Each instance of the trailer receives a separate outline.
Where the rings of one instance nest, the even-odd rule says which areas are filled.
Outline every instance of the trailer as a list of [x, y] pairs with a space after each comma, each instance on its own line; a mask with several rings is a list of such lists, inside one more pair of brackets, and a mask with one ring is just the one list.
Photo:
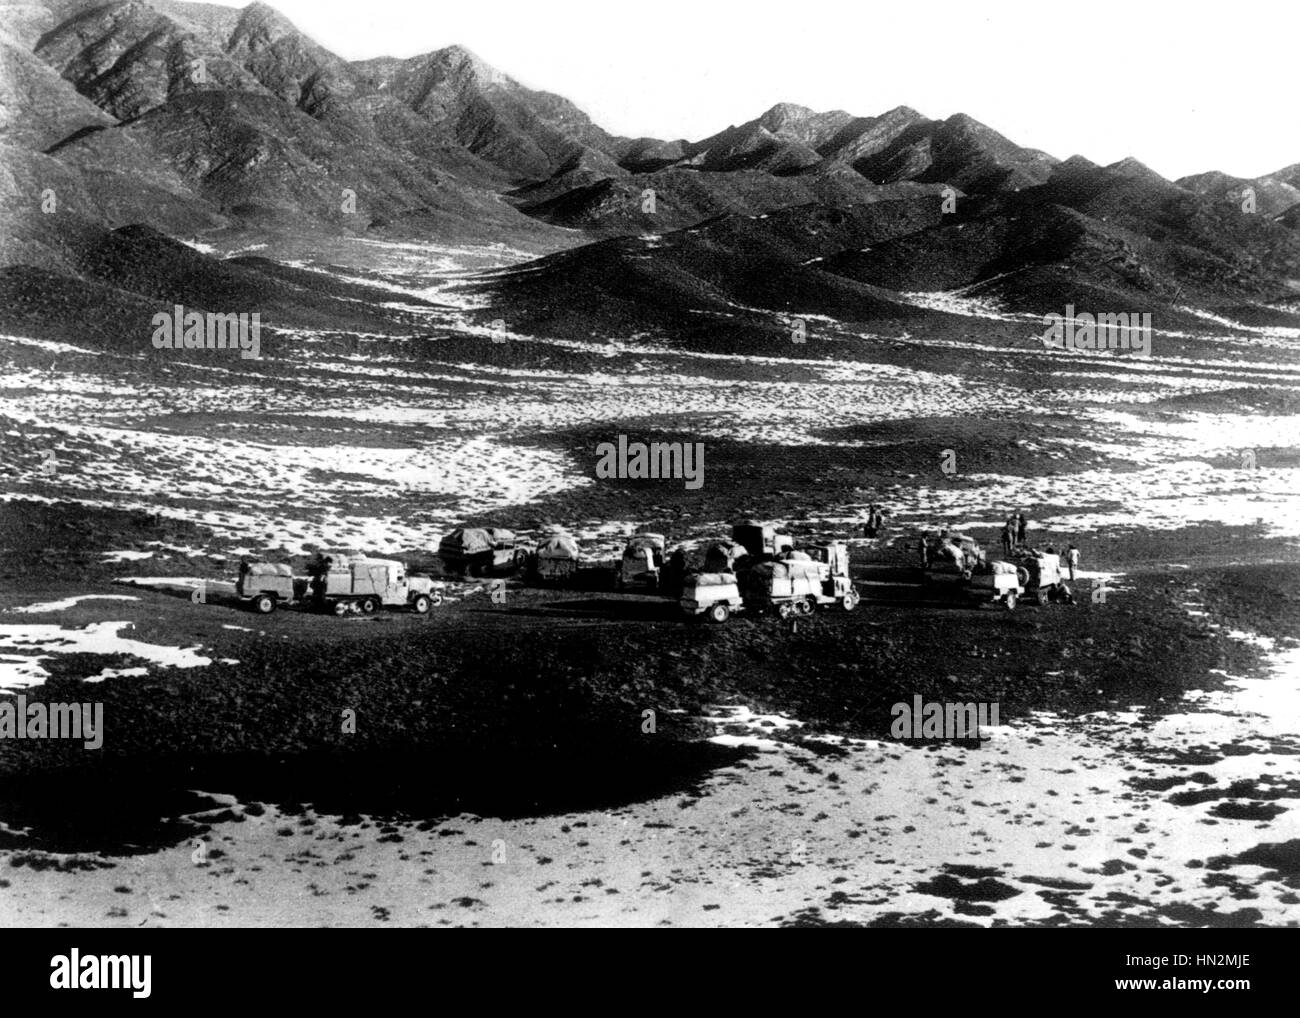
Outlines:
[[1001, 603], [1008, 610], [1014, 610], [1020, 597], [1025, 593], [1021, 571], [1012, 563], [996, 561], [980, 564], [963, 583], [963, 594], [978, 601]]
[[306, 595], [308, 582], [306, 577], [294, 577], [289, 565], [263, 562], [241, 563], [235, 593], [243, 605], [261, 614], [271, 614], [280, 604], [292, 604], [302, 601]]
[[745, 603], [740, 593], [737, 576], [731, 573], [688, 573], [683, 580], [681, 596], [679, 603], [683, 613], [690, 617], [702, 616], [717, 624], [725, 623], [732, 613], [743, 609]]

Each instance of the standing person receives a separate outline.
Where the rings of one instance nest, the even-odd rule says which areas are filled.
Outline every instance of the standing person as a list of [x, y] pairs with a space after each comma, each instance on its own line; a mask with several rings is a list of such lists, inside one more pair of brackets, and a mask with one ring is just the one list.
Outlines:
[[1079, 550], [1075, 544], [1071, 543], [1067, 549], [1066, 555], [1069, 578], [1072, 583], [1076, 578], [1076, 569], [1079, 563], [1080, 557]]
[[921, 558], [922, 566], [923, 570], [929, 567], [929, 547], [926, 535], [922, 533], [919, 543], [919, 547]]
[[1004, 557], [1009, 557], [1012, 549], [1012, 529], [1009, 522], [1003, 526], [1001, 533], [1001, 541]]
[[1022, 545], [1026, 544], [1028, 524], [1027, 520], [1023, 512], [1019, 512], [1017, 519], [1017, 543]]

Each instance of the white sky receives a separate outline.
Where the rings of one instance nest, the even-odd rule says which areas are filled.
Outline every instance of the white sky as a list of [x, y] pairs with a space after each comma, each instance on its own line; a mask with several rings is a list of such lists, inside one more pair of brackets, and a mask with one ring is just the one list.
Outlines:
[[1018, 143], [1064, 158], [1076, 153], [1105, 164], [1132, 154], [1169, 179], [1214, 168], [1249, 178], [1300, 162], [1300, 105], [1296, 97], [1300, 7], [1294, 0], [1211, 2], [1200, 0], [1105, 0], [1083, 3], [1007, 0], [928, 0], [924, 3], [868, 0], [646, 0], [459, 0], [454, 4], [394, 0], [269, 0], [307, 35], [348, 60], [385, 55], [405, 57], [460, 43], [523, 84], [565, 95], [613, 134], [696, 139], [755, 117], [780, 100], [869, 116], [906, 104], [935, 119], [965, 111]]

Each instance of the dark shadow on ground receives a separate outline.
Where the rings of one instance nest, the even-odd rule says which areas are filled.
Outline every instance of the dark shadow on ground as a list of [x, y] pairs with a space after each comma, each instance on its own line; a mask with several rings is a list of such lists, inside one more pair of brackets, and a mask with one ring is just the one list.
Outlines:
[[[506, 818], [615, 808], [692, 789], [714, 769], [736, 763], [753, 751], [640, 733], [620, 740], [570, 737], [553, 744], [436, 748], [420, 751], [310, 753], [293, 756], [247, 755], [135, 762], [131, 765], [0, 782], [0, 816], [14, 834], [0, 832], [0, 848], [68, 853], [85, 852], [125, 855], [153, 852], [193, 838], [219, 823], [245, 821], [248, 804], [269, 803], [290, 814], [306, 809], [355, 823], [363, 816], [379, 821], [435, 821], [463, 813]], [[202, 793], [235, 796], [240, 805], [228, 809]]]

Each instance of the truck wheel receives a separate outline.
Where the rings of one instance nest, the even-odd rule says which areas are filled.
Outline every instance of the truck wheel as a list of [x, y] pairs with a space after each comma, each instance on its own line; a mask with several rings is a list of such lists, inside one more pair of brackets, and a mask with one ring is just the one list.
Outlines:
[[1008, 611], [1014, 610], [1018, 602], [1018, 595], [1014, 592], [1008, 592], [1005, 598], [1005, 606]]
[[717, 624], [725, 623], [729, 619], [730, 613], [730, 608], [725, 604], [719, 603], [711, 606], [707, 611], [706, 615], [710, 622]]
[[332, 609], [334, 615], [339, 616], [345, 615], [349, 609], [348, 603], [342, 600], [334, 602]]
[[428, 613], [432, 606], [432, 602], [429, 596], [421, 594], [415, 597], [412, 601], [412, 608], [415, 613], [423, 615]]
[[844, 596], [841, 602], [842, 609], [847, 612], [855, 609], [859, 601], [859, 597], [855, 591], [849, 590]]
[[1048, 605], [1051, 598], [1051, 590], [1040, 587], [1035, 593], [1035, 597], [1036, 603], [1040, 606], [1044, 606]]
[[374, 614], [378, 608], [378, 602], [376, 598], [368, 596], [362, 599], [359, 604], [359, 608], [362, 614], [367, 615]]
[[801, 615], [809, 615], [813, 614], [815, 607], [814, 603], [810, 600], [802, 600], [797, 603], [796, 611]]
[[264, 614], [269, 614], [274, 612], [276, 605], [275, 598], [267, 594], [261, 594], [252, 601], [252, 606], [257, 613]]

